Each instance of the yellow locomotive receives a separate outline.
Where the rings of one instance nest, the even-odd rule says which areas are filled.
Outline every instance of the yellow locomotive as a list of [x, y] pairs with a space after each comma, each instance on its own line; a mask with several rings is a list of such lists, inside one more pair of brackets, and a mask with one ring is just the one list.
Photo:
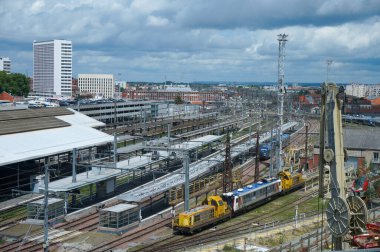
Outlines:
[[180, 234], [191, 234], [202, 229], [218, 223], [226, 219], [239, 214], [270, 201], [297, 188], [304, 186], [304, 180], [301, 173], [291, 173], [287, 171], [283, 171], [278, 174], [278, 178], [264, 178], [260, 181], [235, 190], [231, 192], [224, 193], [220, 196], [210, 196], [204, 201], [202, 205], [181, 213], [175, 217], [172, 224], [174, 232]]
[[278, 177], [281, 179], [282, 185], [282, 191], [284, 194], [288, 192], [301, 187], [304, 186], [305, 182], [305, 181], [303, 178], [301, 173], [291, 173], [288, 171], [282, 171], [278, 173]]
[[219, 222], [231, 217], [231, 211], [229, 207], [226, 202], [222, 200], [221, 196], [209, 196], [203, 203], [203, 205], [199, 206], [188, 211], [183, 212], [178, 215], [173, 221], [173, 228], [174, 232], [184, 234], [191, 234], [195, 232], [211, 225]]

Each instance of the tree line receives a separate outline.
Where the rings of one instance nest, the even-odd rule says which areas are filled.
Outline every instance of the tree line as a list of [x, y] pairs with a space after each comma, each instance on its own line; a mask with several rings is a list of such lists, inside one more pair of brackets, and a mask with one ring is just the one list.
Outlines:
[[26, 97], [28, 95], [30, 87], [29, 86], [29, 78], [26, 76], [22, 74], [18, 73], [7, 73], [4, 71], [0, 71], [0, 93], [4, 91], [13, 95], [14, 96], [22, 96]]

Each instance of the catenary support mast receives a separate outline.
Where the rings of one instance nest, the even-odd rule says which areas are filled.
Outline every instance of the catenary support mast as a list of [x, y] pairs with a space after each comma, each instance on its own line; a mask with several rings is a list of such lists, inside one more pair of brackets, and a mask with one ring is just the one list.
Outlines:
[[278, 102], [279, 100], [278, 115], [279, 121], [277, 138], [278, 140], [278, 147], [276, 160], [277, 172], [281, 171], [282, 169], [282, 134], [283, 116], [284, 96], [285, 92], [284, 81], [284, 66], [285, 50], [285, 46], [287, 39], [288, 35], [284, 34], [279, 34], [278, 37], [279, 45], [278, 68]]

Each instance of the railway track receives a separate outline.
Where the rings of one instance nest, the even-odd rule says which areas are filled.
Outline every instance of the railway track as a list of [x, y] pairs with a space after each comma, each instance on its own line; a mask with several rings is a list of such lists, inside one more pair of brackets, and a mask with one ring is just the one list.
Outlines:
[[43, 249], [42, 243], [37, 243], [33, 241], [31, 241], [24, 243], [21, 247], [21, 242], [16, 242], [10, 243], [4, 246], [2, 246], [0, 247], [0, 251], [5, 252], [13, 252], [17, 251], [27, 252], [38, 251]]
[[[72, 230], [85, 231], [89, 231], [93, 230], [92, 227], [94, 226], [94, 222], [96, 225], [98, 222], [98, 213], [93, 213], [95, 214], [91, 214], [79, 219], [71, 222], [61, 223], [57, 224], [54, 228], [59, 229]], [[92, 230], [87, 230], [87, 229], [91, 229]]]
[[25, 205], [16, 205], [18, 206], [14, 206], [0, 213], [0, 230], [3, 230], [12, 226], [13, 226], [22, 220], [24, 220], [26, 217], [26, 213], [27, 211]]
[[[101, 245], [93, 251], [108, 251], [130, 241], [148, 234], [157, 230], [162, 227], [171, 223], [171, 219], [166, 219], [154, 225], [154, 227], [149, 227], [142, 229], [137, 232], [128, 235], [128, 237], [124, 236], [120, 237], [120, 238]], [[98, 225], [98, 213], [94, 214], [91, 214], [75, 221], [56, 225], [55, 228], [60, 230], [73, 231], [71, 232], [84, 231], [92, 231], [96, 229]], [[41, 239], [33, 239], [33, 241], [26, 241], [23, 245], [20, 241], [6, 244], [0, 247], [0, 251], [39, 251], [43, 249], [42, 242], [37, 242], [37, 240], [41, 241]], [[247, 141], [250, 135], [244, 135], [233, 140], [233, 145], [237, 145]], [[58, 242], [54, 242], [54, 237], [50, 242], [50, 246], [53, 248], [59, 246]], [[210, 155], [211, 157], [219, 152]], [[251, 167], [246, 168], [248, 171]], [[41, 235], [40, 233], [35, 235]], [[66, 234], [67, 236], [70, 232]]]
[[206, 230], [200, 233], [195, 234], [192, 236], [171, 236], [159, 241], [150, 244], [145, 247], [139, 248], [133, 251], [171, 251], [182, 250], [193, 246], [197, 244], [204, 244], [216, 241], [230, 238], [236, 236], [248, 233], [252, 230], [250, 225], [255, 224], [257, 229], [261, 227], [265, 224], [257, 224], [258, 222], [261, 223], [266, 220], [289, 209], [293, 209], [295, 205], [298, 205], [314, 197], [316, 190], [313, 190], [303, 196], [297, 200], [285, 206], [280, 206], [273, 210], [269, 213], [253, 218], [249, 220], [239, 221], [231, 226], [220, 229], [216, 229], [212, 231]]
[[170, 224], [171, 222], [171, 218], [167, 219], [164, 219], [157, 223], [156, 223], [152, 226], [147, 227], [143, 229], [137, 230], [136, 232], [132, 233], [126, 233], [120, 237], [116, 239], [102, 244], [95, 248], [91, 249], [91, 251], [96, 252], [110, 251], [115, 248], [116, 248], [121, 245], [135, 240], [148, 234], [160, 229], [161, 228]]

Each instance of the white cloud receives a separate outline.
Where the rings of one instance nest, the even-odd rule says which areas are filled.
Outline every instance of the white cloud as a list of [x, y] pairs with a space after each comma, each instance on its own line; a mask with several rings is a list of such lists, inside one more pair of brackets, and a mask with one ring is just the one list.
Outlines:
[[319, 81], [324, 74], [326, 58], [332, 58], [337, 62], [346, 62], [335, 70], [341, 81], [350, 81], [354, 79], [378, 81], [380, 44], [380, 5], [371, 0], [363, 1], [324, 1], [320, 0], [310, 1], [299, 0], [279, 1], [270, 0], [264, 1], [249, 0], [245, 1], [211, 0], [207, 1], [197, 0], [188, 1], [176, 0], [128, 0], [102, 1], [88, 0], [44, 1], [2, 0], [0, 11], [0, 55], [10, 55], [16, 71], [24, 72], [26, 67], [32, 73], [32, 41], [59, 38], [72, 40], [74, 51], [74, 73], [80, 73], [93, 71], [114, 73], [123, 72], [132, 79], [147, 80], [163, 79], [164, 75], [178, 79], [178, 73], [183, 73], [186, 80], [243, 80], [277, 81], [277, 59], [278, 47], [276, 35], [280, 33], [289, 33], [289, 40], [286, 47], [285, 72], [285, 79], [291, 81]]
[[43, 0], [38, 0], [36, 1], [32, 4], [32, 5], [30, 9], [32, 14], [37, 14], [43, 11], [43, 9], [45, 6], [45, 1]]
[[154, 16], [148, 16], [147, 23], [148, 26], [160, 27], [165, 26], [169, 23], [169, 20], [165, 18]]

